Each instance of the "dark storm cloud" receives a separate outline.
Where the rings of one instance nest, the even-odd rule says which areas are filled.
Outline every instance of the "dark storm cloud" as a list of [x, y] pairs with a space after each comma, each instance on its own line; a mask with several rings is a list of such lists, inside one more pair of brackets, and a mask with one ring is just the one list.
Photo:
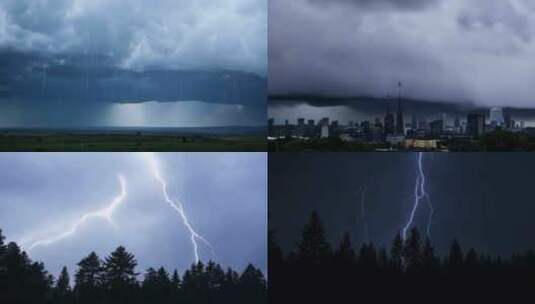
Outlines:
[[[533, 39], [535, 24], [535, 9], [530, 1], [348, 1], [322, 1], [300, 0], [292, 1], [272, 0], [269, 6], [269, 93], [273, 95], [300, 94], [332, 96], [352, 96], [383, 97], [388, 93], [397, 95], [397, 85], [400, 80], [403, 84], [403, 96], [417, 100], [464, 103], [471, 103], [481, 106], [535, 107], [534, 97], [535, 93], [531, 84], [535, 78], [535, 64], [532, 59], [535, 54], [535, 43]], [[336, 99], [327, 104], [337, 104]]]
[[[110, 125], [104, 120], [109, 106], [113, 104], [140, 103], [151, 101], [163, 102], [194, 101], [240, 107], [239, 118], [232, 119], [228, 114], [215, 117], [209, 112], [198, 121], [210, 116], [213, 120], [205, 122], [209, 127], [222, 124], [241, 125], [259, 125], [265, 122], [265, 113], [266, 79], [255, 74], [240, 71], [218, 70], [209, 71], [164, 69], [137, 71], [114, 66], [112, 57], [101, 55], [65, 54], [55, 55], [32, 51], [23, 52], [9, 48], [0, 50], [0, 99], [4, 113], [0, 114], [0, 125], [7, 126], [23, 125], [60, 126]], [[8, 107], [14, 108], [25, 116], [32, 116], [31, 120], [22, 119], [14, 123], [12, 118], [4, 116]], [[183, 123], [177, 119], [170, 126]], [[112, 125], [123, 124], [123, 121], [114, 121]], [[53, 113], [63, 113], [58, 116]]]
[[116, 63], [125, 68], [140, 70], [153, 66], [182, 69], [209, 69], [215, 67], [263, 74], [266, 66], [266, 2], [262, 0], [233, 0], [224, 2], [207, 0], [193, 2], [181, 0], [160, 0], [148, 2], [142, 0], [98, 1], [78, 0], [72, 1], [62, 0], [34, 1], [30, 0], [5, 0], [0, 5], [0, 46], [14, 47], [20, 50], [28, 50], [48, 52], [59, 54], [68, 52], [73, 53], [107, 54], [113, 57]]
[[0, 91], [0, 98], [10, 97], [30, 102], [64, 100], [72, 102], [125, 102], [199, 100], [210, 102], [249, 105], [260, 105], [265, 97], [265, 79], [254, 74], [237, 71], [152, 70], [148, 71], [135, 71], [116, 67], [110, 64], [110, 59], [104, 56], [93, 56], [65, 55], [48, 56], [35, 52], [22, 53], [12, 50], [0, 50], [0, 83], [5, 83], [9, 88], [3, 95]]
[[[267, 66], [267, 3], [263, 0], [234, 0], [222, 2], [213, 0], [191, 1], [161, 0], [148, 2], [143, 0], [124, 1], [52, 0], [45, 1], [8, 0], [0, 2], [0, 94], [1, 110], [18, 109], [22, 116], [31, 116], [30, 120], [18, 121], [18, 125], [63, 125], [80, 120], [80, 125], [100, 124], [103, 115], [112, 105], [125, 103], [195, 101], [240, 107], [242, 117], [232, 124], [258, 124], [265, 121], [266, 70]], [[56, 104], [62, 104], [65, 109], [84, 108], [87, 115], [77, 115], [71, 111], [65, 111], [62, 118], [46, 114], [63, 111]], [[214, 117], [211, 125], [218, 125], [229, 117]], [[0, 125], [9, 125], [13, 119], [2, 117], [3, 113], [0, 117]]]

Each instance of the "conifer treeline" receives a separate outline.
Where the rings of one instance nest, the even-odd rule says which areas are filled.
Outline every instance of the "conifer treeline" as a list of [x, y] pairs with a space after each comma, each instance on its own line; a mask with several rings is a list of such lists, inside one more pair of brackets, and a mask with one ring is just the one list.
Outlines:
[[457, 240], [453, 240], [448, 255], [441, 257], [436, 255], [431, 240], [422, 237], [417, 229], [412, 229], [405, 241], [398, 232], [389, 248], [377, 248], [372, 244], [364, 244], [357, 250], [351, 243], [350, 235], [346, 233], [339, 245], [333, 248], [326, 238], [324, 229], [318, 215], [314, 212], [302, 231], [302, 235], [293, 251], [286, 255], [277, 244], [274, 232], [270, 231], [268, 240], [270, 285], [270, 300], [274, 303], [302, 303], [324, 301], [333, 303], [352, 302], [368, 303], [359, 300], [373, 300], [374, 304], [383, 301], [391, 301], [412, 303], [419, 302], [433, 303], [445, 301], [460, 303], [470, 300], [475, 300], [479, 303], [486, 301], [506, 300], [510, 303], [514, 297], [528, 297], [535, 300], [535, 251], [529, 251], [506, 258], [479, 253], [472, 248], [465, 252]]
[[137, 262], [134, 256], [123, 247], [119, 247], [107, 257], [102, 260], [93, 252], [79, 262], [74, 277], [74, 285], [65, 266], [56, 281], [46, 270], [43, 263], [34, 262], [13, 242], [4, 245], [4, 237], [0, 229], [0, 303], [5, 304], [45, 304], [49, 303], [60, 304], [91, 304], [170, 303], [267, 303], [267, 292], [266, 281], [262, 272], [251, 264], [240, 274], [229, 268], [225, 270], [218, 264], [211, 262], [205, 264], [201, 262], [194, 264], [181, 277], [175, 269], [172, 274], [162, 267], [158, 269], [148, 268], [141, 282], [137, 279], [139, 274], [136, 270]]

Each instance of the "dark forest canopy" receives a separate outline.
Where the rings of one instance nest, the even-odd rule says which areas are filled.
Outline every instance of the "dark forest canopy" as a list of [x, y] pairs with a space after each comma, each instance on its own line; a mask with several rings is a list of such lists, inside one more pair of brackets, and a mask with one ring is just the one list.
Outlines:
[[301, 238], [289, 254], [285, 254], [276, 242], [275, 233], [270, 231], [268, 240], [270, 284], [270, 299], [277, 303], [285, 300], [289, 302], [310, 302], [322, 299], [332, 302], [332, 297], [353, 297], [360, 299], [388, 300], [418, 302], [454, 301], [458, 303], [471, 299], [477, 300], [480, 304], [485, 300], [495, 300], [502, 296], [509, 301], [516, 297], [528, 296], [533, 298], [532, 291], [535, 287], [535, 252], [530, 250], [522, 254], [518, 253], [506, 258], [477, 252], [473, 249], [462, 247], [457, 240], [453, 240], [448, 254], [442, 257], [435, 254], [434, 246], [431, 240], [422, 236], [416, 228], [412, 229], [405, 241], [398, 232], [389, 248], [377, 248], [371, 243], [362, 244], [359, 250], [352, 245], [350, 236], [347, 232], [339, 245], [333, 246], [327, 240], [322, 223], [317, 213], [313, 212], [302, 232]]
[[251, 264], [240, 274], [229, 268], [225, 270], [218, 264], [211, 261], [206, 264], [199, 262], [193, 265], [181, 276], [176, 269], [171, 273], [162, 267], [157, 269], [149, 268], [145, 273], [142, 280], [137, 280], [140, 274], [136, 270], [137, 262], [134, 255], [121, 246], [104, 259], [99, 258], [97, 254], [93, 252], [81, 259], [73, 278], [70, 277], [68, 270], [65, 266], [56, 280], [47, 272], [43, 263], [32, 261], [16, 243], [5, 244], [3, 235], [0, 229], [0, 304], [21, 303], [87, 304], [110, 303], [223, 303], [267, 303], [267, 284], [263, 273]]

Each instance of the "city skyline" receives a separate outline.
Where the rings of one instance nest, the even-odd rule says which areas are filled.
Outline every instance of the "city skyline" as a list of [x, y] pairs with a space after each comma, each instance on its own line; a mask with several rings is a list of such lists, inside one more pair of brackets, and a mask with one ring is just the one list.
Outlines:
[[[454, 125], [458, 121], [465, 123], [468, 121], [467, 116], [471, 114], [478, 114], [485, 117], [485, 122], [491, 123], [497, 120], [493, 120], [491, 111], [494, 109], [502, 112], [502, 118], [500, 121], [499, 125], [505, 125], [504, 112], [509, 110], [497, 107], [489, 108], [486, 112], [482, 110], [478, 111], [469, 111], [466, 113], [451, 114], [443, 112], [439, 112], [435, 114], [432, 114], [426, 117], [420, 114], [415, 114], [403, 115], [404, 120], [410, 117], [410, 121], [405, 121], [403, 125], [407, 127], [414, 125], [415, 118], [418, 123], [423, 122], [431, 122], [434, 120], [439, 120], [445, 118], [448, 125]], [[299, 125], [299, 120], [302, 120], [308, 123], [313, 120], [314, 124], [322, 122], [320, 120], [327, 118], [331, 121], [336, 121], [342, 125], [351, 125], [351, 123], [358, 123], [364, 121], [372, 122], [376, 119], [381, 119], [386, 127], [387, 116], [392, 115], [392, 118], [397, 117], [397, 113], [395, 116], [390, 110], [392, 107], [388, 105], [386, 107], [385, 116], [380, 116], [368, 115], [366, 118], [351, 120], [351, 118], [347, 118], [344, 120], [340, 119], [335, 116], [326, 116], [321, 118], [299, 117], [291, 119], [280, 117], [277, 118], [273, 117], [268, 117], [268, 120], [272, 120], [277, 125], [285, 125], [287, 120], [290, 125]], [[529, 123], [524, 126], [531, 126], [530, 121], [518, 120], [514, 120], [516, 126], [522, 123]], [[396, 129], [397, 127], [398, 123], [394, 122], [393, 123]], [[322, 115], [320, 114], [313, 116], [318, 117]]]

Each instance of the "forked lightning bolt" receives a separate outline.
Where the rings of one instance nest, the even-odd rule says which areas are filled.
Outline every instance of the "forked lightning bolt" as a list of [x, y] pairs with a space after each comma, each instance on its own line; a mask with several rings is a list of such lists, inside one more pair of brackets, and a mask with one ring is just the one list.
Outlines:
[[88, 221], [96, 218], [100, 218], [104, 219], [113, 224], [112, 216], [117, 207], [123, 202], [127, 195], [126, 188], [126, 183], [124, 177], [119, 173], [118, 178], [120, 184], [121, 190], [120, 194], [116, 197], [113, 200], [107, 207], [97, 211], [85, 214], [79, 218], [72, 224], [68, 230], [60, 234], [44, 239], [39, 240], [32, 243], [27, 247], [27, 250], [30, 251], [36, 247], [41, 246], [47, 246], [62, 240], [66, 238], [75, 234], [82, 225]]
[[198, 240], [204, 243], [210, 250], [213, 256], [216, 257], [215, 253], [211, 244], [202, 236], [197, 233], [193, 228], [190, 223], [182, 204], [178, 199], [172, 200], [168, 192], [168, 188], [165, 180], [161, 175], [159, 167], [158, 162], [154, 154], [149, 152], [150, 153], [144, 153], [142, 154], [149, 165], [153, 175], [155, 179], [159, 182], [161, 186], [164, 199], [170, 206], [172, 208], [178, 213], [189, 232], [194, 251], [195, 262], [197, 263], [200, 261], [199, 252]]
[[417, 161], [418, 167], [418, 175], [416, 178], [414, 192], [414, 201], [412, 209], [408, 220], [402, 231], [402, 236], [405, 240], [407, 236], [407, 232], [411, 226], [413, 224], [416, 212], [422, 199], [426, 199], [430, 210], [426, 230], [427, 237], [430, 239], [430, 231], [432, 222], [432, 218], [434, 210], [428, 193], [426, 191], [426, 178], [423, 167], [423, 152], [419, 152]]

